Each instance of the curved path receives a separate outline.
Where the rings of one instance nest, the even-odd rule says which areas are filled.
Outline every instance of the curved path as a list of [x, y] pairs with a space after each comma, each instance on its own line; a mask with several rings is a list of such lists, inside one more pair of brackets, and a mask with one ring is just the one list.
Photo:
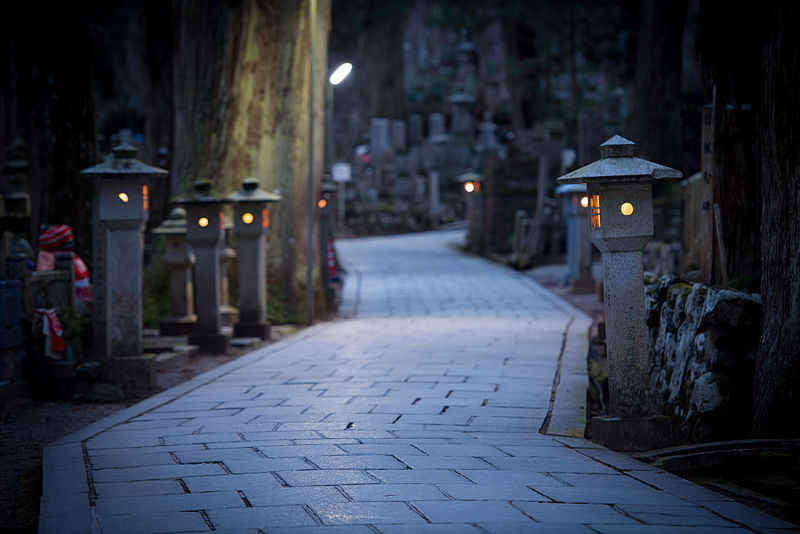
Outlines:
[[96, 532], [113, 533], [199, 532], [442, 533], [574, 532], [625, 533], [695, 532], [699, 533], [780, 532], [791, 525], [738, 504], [705, 489], [577, 438], [582, 429], [588, 318], [520, 274], [453, 249], [464, 236], [457, 231], [338, 241], [339, 254], [349, 271], [343, 297], [343, 319], [317, 326], [258, 350], [94, 424], [46, 448], [40, 533]]

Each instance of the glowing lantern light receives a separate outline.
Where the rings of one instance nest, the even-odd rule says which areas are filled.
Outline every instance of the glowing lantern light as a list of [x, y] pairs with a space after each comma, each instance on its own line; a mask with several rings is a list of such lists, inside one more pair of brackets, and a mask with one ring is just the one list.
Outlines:
[[327, 205], [327, 201], [324, 199], [320, 199], [317, 204], [320, 209], [325, 208]]
[[580, 200], [580, 204], [583, 208], [587, 208], [589, 205], [589, 200], [588, 196], [582, 196]]
[[249, 212], [244, 212], [246, 213], [243, 213], [241, 218], [244, 223], [249, 225], [253, 222], [254, 218], [253, 214]]
[[624, 202], [620, 207], [620, 212], [625, 216], [629, 216], [633, 214], [634, 209], [632, 204], [628, 202]]
[[127, 203], [129, 201], [129, 197], [128, 196], [126, 193], [122, 192], [123, 193], [119, 193], [118, 197], [123, 203]]
[[208, 218], [204, 217], [202, 217], [198, 219], [198, 224], [199, 226], [204, 228], [208, 226], [209, 225], [209, 221]]
[[464, 185], [464, 189], [467, 193], [471, 193], [475, 191], [476, 189], [475, 184], [472, 182], [466, 182]]

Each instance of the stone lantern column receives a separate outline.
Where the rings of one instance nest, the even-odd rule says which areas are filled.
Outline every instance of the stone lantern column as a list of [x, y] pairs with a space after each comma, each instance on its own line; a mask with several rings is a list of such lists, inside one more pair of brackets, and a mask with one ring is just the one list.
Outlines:
[[111, 381], [122, 384], [127, 391], [149, 389], [155, 386], [155, 370], [152, 358], [142, 357], [142, 288], [143, 230], [148, 214], [148, 179], [167, 177], [167, 170], [149, 166], [135, 159], [136, 149], [130, 145], [124, 144], [112, 149], [112, 156], [96, 166], [83, 170], [80, 174], [93, 180], [93, 293], [95, 346], [102, 356], [110, 359]]
[[232, 261], [237, 258], [237, 252], [223, 241], [220, 257], [220, 283], [221, 291], [220, 295], [221, 301], [220, 309], [221, 323], [223, 327], [231, 328], [238, 320], [240, 312], [235, 307], [230, 304], [230, 287], [229, 268]]
[[562, 196], [563, 210], [567, 224], [568, 281], [571, 293], [588, 293], [594, 291], [596, 284], [591, 274], [591, 246], [588, 218], [589, 208], [589, 200], [585, 184], [567, 184], [556, 187], [556, 193]]
[[281, 197], [258, 189], [259, 184], [257, 178], [246, 178], [243, 182], [243, 187], [228, 198], [234, 203], [234, 234], [237, 240], [239, 262], [240, 320], [234, 326], [234, 335], [238, 337], [259, 337], [263, 339], [270, 339], [270, 327], [267, 317], [267, 260], [266, 237], [269, 225], [268, 203], [280, 201]]
[[644, 296], [642, 250], [653, 234], [652, 199], [652, 181], [664, 179], [679, 179], [682, 175], [680, 171], [635, 157], [635, 143], [619, 136], [615, 136], [599, 146], [602, 159], [560, 177], [558, 181], [563, 184], [586, 183], [589, 195], [591, 240], [602, 253], [609, 382], [610, 414], [623, 417], [640, 417], [650, 415], [649, 375], [650, 367]]
[[168, 218], [157, 228], [153, 230], [154, 234], [163, 235], [166, 241], [164, 254], [162, 260], [170, 272], [170, 315], [159, 323], [159, 333], [164, 336], [179, 335], [186, 335], [195, 331], [197, 317], [194, 312], [194, 292], [192, 270], [195, 261], [195, 257], [189, 246], [186, 236], [186, 210], [182, 208], [174, 208]]
[[193, 192], [189, 196], [179, 199], [177, 203], [186, 209], [187, 239], [195, 255], [195, 281], [197, 322], [195, 332], [188, 336], [189, 343], [197, 345], [201, 351], [216, 354], [225, 353], [230, 345], [230, 338], [221, 332], [222, 325], [220, 311], [221, 301], [220, 255], [224, 241], [224, 206], [228, 201], [213, 194], [211, 182], [199, 181], [195, 183]]

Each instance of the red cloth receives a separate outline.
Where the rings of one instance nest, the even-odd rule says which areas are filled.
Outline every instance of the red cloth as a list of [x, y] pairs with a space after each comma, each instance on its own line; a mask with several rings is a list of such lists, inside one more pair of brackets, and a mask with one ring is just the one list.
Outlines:
[[63, 333], [54, 310], [39, 308], [33, 313], [37, 316], [42, 316], [43, 320], [48, 331], [47, 336], [50, 338], [51, 348], [53, 352], [62, 352], [65, 350], [65, 346], [63, 338]]
[[74, 243], [74, 237], [71, 228], [67, 225], [55, 225], [50, 227], [40, 234], [39, 241], [39, 245], [42, 250], [54, 250], [52, 251], [68, 250]]

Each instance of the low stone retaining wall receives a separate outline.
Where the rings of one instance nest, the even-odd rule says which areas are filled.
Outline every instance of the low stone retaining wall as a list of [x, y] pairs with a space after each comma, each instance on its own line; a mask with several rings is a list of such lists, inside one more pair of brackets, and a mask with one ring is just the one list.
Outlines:
[[672, 417], [675, 442], [694, 442], [748, 437], [750, 429], [752, 412], [752, 387], [755, 359], [758, 350], [762, 316], [762, 304], [759, 296], [733, 290], [688, 283], [670, 276], [657, 277], [647, 272], [645, 279], [645, 290], [652, 363], [650, 382], [655, 412]]

